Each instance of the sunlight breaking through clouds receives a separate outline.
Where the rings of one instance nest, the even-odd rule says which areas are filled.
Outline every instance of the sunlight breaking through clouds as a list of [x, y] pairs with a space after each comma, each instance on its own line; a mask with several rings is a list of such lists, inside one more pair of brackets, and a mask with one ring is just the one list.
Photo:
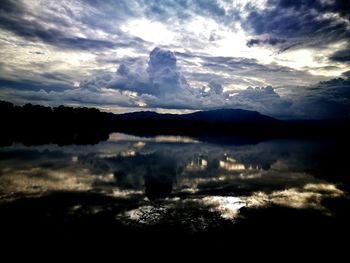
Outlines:
[[[105, 3], [88, 1], [61, 2], [43, 1], [20, 1], [4, 0], [0, 12], [0, 55], [3, 62], [0, 68], [0, 98], [21, 104], [29, 102], [51, 105], [67, 104], [72, 105], [93, 106], [115, 112], [125, 112], [140, 109], [152, 109], [165, 112], [209, 109], [221, 107], [252, 109], [280, 118], [294, 118], [298, 117], [315, 118], [333, 116], [332, 105], [336, 103], [345, 110], [348, 101], [335, 101], [321, 90], [311, 89], [315, 85], [332, 78], [345, 77], [349, 67], [349, 16], [349, 4], [345, 1], [294, 1], [287, 4], [282, 1], [166, 1], [158, 2], [138, 0], [132, 1], [109, 1]], [[152, 71], [152, 67], [146, 68], [151, 59], [149, 55], [156, 47], [173, 53], [178, 62], [175, 68], [166, 63], [160, 65], [163, 70]], [[269, 97], [257, 92], [250, 97], [244, 92], [249, 86], [256, 87], [272, 86], [276, 96]], [[329, 109], [330, 114], [304, 113], [322, 104], [323, 108]], [[125, 67], [130, 74], [116, 77], [121, 66]], [[213, 83], [220, 85], [220, 89], [214, 89]], [[315, 101], [313, 97], [322, 97], [321, 101]], [[306, 95], [312, 90], [312, 98]], [[298, 94], [289, 95], [296, 89]], [[108, 75], [112, 82], [104, 79]], [[346, 91], [342, 96], [347, 99]], [[279, 93], [283, 89], [289, 92]]]

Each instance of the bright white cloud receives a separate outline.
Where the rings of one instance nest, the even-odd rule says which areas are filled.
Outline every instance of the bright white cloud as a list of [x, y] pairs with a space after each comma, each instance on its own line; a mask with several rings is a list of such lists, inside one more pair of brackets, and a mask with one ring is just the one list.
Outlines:
[[225, 92], [221, 84], [213, 80], [208, 82], [206, 88], [202, 87], [193, 87], [189, 85], [185, 77], [177, 65], [177, 60], [173, 52], [159, 48], [155, 48], [150, 54], [147, 68], [128, 66], [121, 64], [115, 74], [110, 74], [100, 75], [89, 81], [81, 83], [81, 88], [93, 91], [98, 91], [104, 88], [113, 89], [124, 94], [129, 94], [130, 99], [134, 101], [135, 105], [141, 105], [154, 108], [205, 109], [220, 108], [225, 107], [227, 108], [236, 107], [254, 110], [269, 114], [288, 109], [290, 102], [282, 100], [278, 94], [274, 92], [273, 87], [259, 88], [250, 88], [246, 90], [242, 90], [235, 94], [229, 92]]
[[121, 30], [133, 36], [139, 37], [145, 40], [158, 45], [164, 44], [165, 45], [169, 45], [173, 43], [176, 37], [176, 34], [167, 28], [165, 24], [157, 21], [152, 21], [144, 18], [140, 19], [129, 21], [121, 26]]

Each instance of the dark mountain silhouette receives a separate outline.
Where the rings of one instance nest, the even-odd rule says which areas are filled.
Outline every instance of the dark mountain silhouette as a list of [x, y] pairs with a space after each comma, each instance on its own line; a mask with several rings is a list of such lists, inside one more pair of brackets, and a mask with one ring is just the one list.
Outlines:
[[50, 107], [28, 104], [21, 106], [16, 106], [8, 102], [0, 101], [0, 110], [1, 132], [0, 145], [9, 145], [15, 142], [21, 142], [27, 145], [54, 143], [59, 145], [72, 144], [94, 144], [107, 139], [112, 132], [122, 132], [142, 136], [169, 135], [183, 135], [192, 136], [202, 140], [224, 143], [255, 143], [265, 139], [278, 138], [304, 137], [309, 138], [330, 137], [343, 138], [350, 132], [349, 120], [326, 120], [308, 121], [304, 120], [282, 121], [261, 114], [257, 112], [239, 109], [222, 109], [207, 111], [201, 111], [188, 114], [162, 114], [148, 111], [120, 114], [102, 112], [94, 108], [76, 108], [64, 106]]
[[[281, 126], [283, 121], [278, 120], [261, 114], [255, 111], [251, 111], [238, 109], [217, 109], [219, 110], [202, 111], [186, 114], [161, 114], [149, 111], [120, 114], [112, 116], [115, 126], [118, 131], [144, 136], [150, 136], [159, 134], [170, 135], [186, 135], [208, 139], [219, 136], [230, 136], [249, 137], [249, 141], [254, 140], [253, 136], [261, 138], [268, 134], [268, 127], [277, 126]], [[256, 129], [258, 125], [261, 131], [265, 131], [265, 135], [263, 133], [257, 134]]]
[[188, 120], [201, 120], [212, 123], [230, 123], [234, 122], [245, 123], [275, 123], [279, 122], [279, 121], [271, 117], [266, 116], [259, 113], [255, 111], [251, 111], [239, 109], [217, 109], [219, 110], [206, 111], [202, 111], [184, 115], [184, 118]]
[[255, 111], [244, 110], [240, 109], [219, 109], [215, 110], [205, 111], [200, 111], [192, 113], [186, 114], [161, 114], [154, 112], [149, 111], [135, 112], [116, 115], [116, 119], [135, 120], [171, 120], [194, 121], [199, 121], [211, 123], [230, 123], [234, 122], [247, 123], [274, 123], [279, 122], [278, 120], [261, 114]]

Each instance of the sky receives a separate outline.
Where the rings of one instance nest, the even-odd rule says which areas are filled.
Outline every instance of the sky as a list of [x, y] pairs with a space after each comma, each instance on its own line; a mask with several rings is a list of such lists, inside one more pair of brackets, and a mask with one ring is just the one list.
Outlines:
[[59, 105], [86, 106], [117, 113], [144, 110], [177, 113], [224, 108], [238, 108], [258, 111], [263, 114], [283, 119], [293, 119], [350, 118], [350, 0], [259, 0], [253, 1], [231, 0], [75, 0], [54, 1], [50, 0], [2, 0], [0, 4], [0, 99], [19, 104], [29, 103], [55, 106]]

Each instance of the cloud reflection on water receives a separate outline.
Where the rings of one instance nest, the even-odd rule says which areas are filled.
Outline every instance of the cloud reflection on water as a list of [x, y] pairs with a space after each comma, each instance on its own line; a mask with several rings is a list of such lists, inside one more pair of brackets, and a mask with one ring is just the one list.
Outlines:
[[[155, 224], [182, 209], [195, 209], [202, 208], [210, 213], [218, 213], [222, 218], [231, 220], [237, 218], [242, 207], [251, 208], [262, 208], [275, 205], [297, 209], [314, 209], [329, 213], [322, 200], [329, 198], [340, 198], [348, 195], [334, 184], [317, 177], [313, 172], [313, 164], [303, 155], [305, 149], [314, 149], [314, 144], [305, 142], [273, 141], [252, 145], [238, 146], [203, 143], [187, 138], [175, 137], [147, 138], [118, 134], [113, 134], [108, 142], [103, 142], [95, 146], [67, 146], [61, 147], [50, 145], [46, 146], [28, 147], [17, 145], [0, 149], [0, 192], [2, 200], [9, 201], [25, 196], [49, 194], [56, 191], [74, 191], [98, 193], [118, 199], [138, 200], [140, 206], [125, 208], [122, 213], [116, 213], [116, 219], [136, 221], [142, 224], [150, 223]], [[105, 208], [91, 209], [98, 212]]]

